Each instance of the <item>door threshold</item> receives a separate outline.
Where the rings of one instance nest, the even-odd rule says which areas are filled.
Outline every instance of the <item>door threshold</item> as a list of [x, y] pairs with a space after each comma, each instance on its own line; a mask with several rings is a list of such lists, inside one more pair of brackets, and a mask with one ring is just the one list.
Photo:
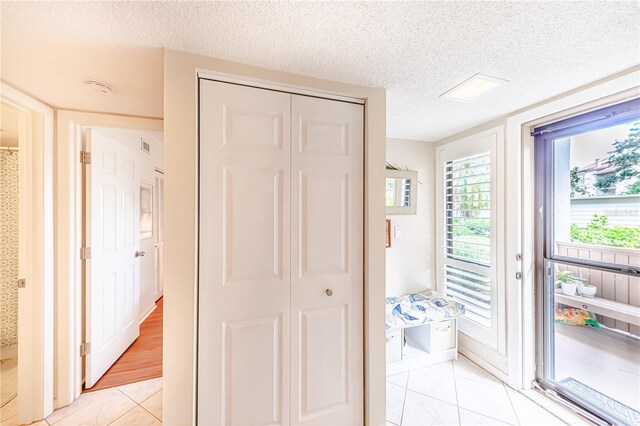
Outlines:
[[556, 393], [553, 394], [546, 391], [538, 384], [534, 383], [535, 388], [527, 390], [519, 390], [522, 394], [561, 420], [569, 425], [583, 426], [584, 425], [609, 425], [609, 423], [587, 411]]

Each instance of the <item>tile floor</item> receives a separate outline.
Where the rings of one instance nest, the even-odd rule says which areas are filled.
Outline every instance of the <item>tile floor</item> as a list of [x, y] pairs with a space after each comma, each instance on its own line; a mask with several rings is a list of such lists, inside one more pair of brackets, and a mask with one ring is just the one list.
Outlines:
[[[536, 425], [554, 426], [566, 424], [524, 396], [508, 387], [498, 379], [463, 356], [456, 360], [387, 377], [387, 425]], [[57, 410], [44, 420], [34, 426], [123, 425], [162, 425], [162, 378], [158, 378], [84, 394], [72, 404]], [[1, 426], [15, 426], [17, 402], [15, 398], [0, 410]]]
[[13, 399], [14, 399], [17, 393], [17, 357], [6, 359], [0, 361], [0, 407], [3, 406]]
[[[98, 426], [115, 425], [135, 426], [140, 425], [162, 425], [162, 377], [112, 388], [82, 394], [79, 399], [67, 406], [57, 410], [44, 420], [33, 424], [35, 426], [47, 426], [51, 425], [64, 426], [94, 425]], [[17, 398], [12, 401], [0, 410], [1, 426], [16, 426], [16, 420]]]
[[416, 370], [387, 377], [387, 425], [541, 425], [549, 426], [566, 425], [562, 421], [521, 394], [511, 389], [498, 379], [465, 357], [460, 355], [459, 359]]

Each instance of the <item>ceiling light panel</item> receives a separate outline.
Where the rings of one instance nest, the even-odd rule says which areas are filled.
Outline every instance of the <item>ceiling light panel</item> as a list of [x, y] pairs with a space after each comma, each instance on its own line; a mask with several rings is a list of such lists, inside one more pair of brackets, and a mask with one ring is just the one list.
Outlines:
[[476, 74], [448, 91], [440, 96], [440, 97], [463, 102], [470, 102], [485, 94], [491, 90], [510, 81], [481, 74]]

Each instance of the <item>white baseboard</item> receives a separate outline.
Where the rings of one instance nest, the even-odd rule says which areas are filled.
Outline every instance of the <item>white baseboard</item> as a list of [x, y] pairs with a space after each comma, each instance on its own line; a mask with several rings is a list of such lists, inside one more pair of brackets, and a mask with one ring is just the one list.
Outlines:
[[154, 303], [151, 307], [149, 307], [145, 313], [144, 313], [139, 321], [139, 324], [142, 324], [147, 318], [157, 307], [158, 306]]
[[391, 362], [386, 364], [386, 375], [388, 376], [408, 371], [433, 365], [451, 360], [457, 359], [457, 348], [446, 350], [436, 353], [430, 354], [425, 352], [422, 356], [405, 359], [399, 361]]
[[500, 379], [505, 382], [508, 382], [507, 364], [507, 360], [506, 356], [498, 353], [460, 332], [459, 347], [459, 352], [481, 367]]
[[15, 358], [18, 354], [18, 345], [14, 345], [12, 346], [0, 349], [0, 359], [4, 360], [7, 359]]

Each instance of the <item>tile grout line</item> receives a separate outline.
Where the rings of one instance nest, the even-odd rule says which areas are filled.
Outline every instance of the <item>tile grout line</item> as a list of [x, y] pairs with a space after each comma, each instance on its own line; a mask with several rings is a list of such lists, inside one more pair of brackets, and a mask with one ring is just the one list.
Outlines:
[[5, 407], [15, 399], [17, 398], [17, 394], [14, 396], [3, 405], [0, 408], [1, 409]]
[[502, 386], [504, 382], [503, 382], [498, 378], [494, 376], [492, 376], [501, 382], [498, 383], [489, 383], [490, 379], [484, 380], [485, 381], [476, 378], [472, 378], [461, 375], [456, 375], [457, 377], [479, 383], [498, 388]]
[[[514, 414], [519, 425], [520, 425], [520, 421], [518, 417], [508, 392], [505, 387], [506, 385], [503, 381], [496, 377], [496, 379], [500, 381], [500, 385], [495, 385], [496, 389], [501, 386], [506, 393]], [[464, 376], [458, 376], [455, 372], [455, 362], [454, 365], [454, 377], [456, 380], [456, 401], [457, 399], [457, 378], [467, 379], [476, 383], [485, 384], [489, 386], [493, 386], [492, 384], [487, 382], [469, 378]], [[509, 424], [503, 420], [477, 412], [468, 408], [460, 407], [458, 402], [458, 411], [460, 414], [460, 409], [464, 409], [468, 411], [497, 421]], [[461, 418], [459, 418], [460, 422], [461, 425]], [[481, 369], [482, 367], [477, 366]]]
[[441, 399], [437, 397], [431, 395], [427, 395], [421, 392], [406, 388], [407, 391], [410, 391], [424, 397], [436, 400], [436, 401], [444, 403], [450, 405], [455, 406], [459, 405], [457, 403], [457, 394], [456, 397], [456, 404], [452, 404], [452, 403]]
[[[477, 412], [477, 411], [468, 408], [462, 407], [461, 408], [458, 404], [459, 410], [462, 409], [484, 417], [500, 422], [506, 424], [512, 424], [502, 419], [499, 419], [489, 415]], [[517, 420], [518, 425], [513, 425], [516, 426], [520, 425], [519, 419], [517, 415], [516, 411], [507, 392], [507, 396], [509, 400], [509, 402], [516, 417], [516, 422]], [[503, 385], [504, 387], [504, 382]]]
[[503, 383], [503, 387], [507, 395], [509, 401], [511, 405], [513, 411], [516, 417], [516, 419], [519, 425], [521, 425], [521, 423], [517, 410], [516, 410], [511, 397], [507, 388], [506, 384]]
[[154, 414], [145, 408], [144, 406], [140, 405], [139, 406], [148, 413], [159, 421], [163, 424], [163, 420], [162, 420], [159, 418]]
[[153, 416], [155, 418], [161, 422], [163, 423], [163, 420], [159, 418], [153, 413], [151, 412], [143, 406], [142, 405], [143, 403], [147, 401], [151, 398], [156, 395], [164, 389], [162, 388], [160, 389], [144, 400], [139, 404], [138, 405], [143, 409]]
[[136, 408], [136, 406], [133, 406], [132, 408], [128, 410], [118, 417], [109, 423], [107, 424], [110, 425], [112, 424], [122, 417]]
[[[405, 408], [408, 390], [406, 386], [404, 389], [404, 396], [403, 400], [401, 413], [400, 420], [400, 426], [402, 426], [403, 425]], [[411, 372], [412, 371], [409, 371], [407, 377], [407, 385], [408, 387], [409, 376]]]
[[113, 423], [114, 422], [118, 419], [126, 414], [136, 408], [136, 406], [140, 407], [141, 408], [153, 417], [162, 423], [164, 422], [144, 407], [144, 406], [141, 405], [164, 389], [160, 389], [155, 392], [151, 395], [139, 403], [132, 398], [124, 392], [118, 387], [116, 387], [117, 390], [124, 395], [129, 399], [135, 403], [136, 405], [109, 424]]
[[451, 364], [453, 373], [454, 388], [456, 401], [456, 405], [458, 416], [458, 422], [460, 426], [462, 424], [461, 419], [460, 408], [457, 389], [457, 378], [455, 372], [455, 368], [456, 368], [452, 360]]

